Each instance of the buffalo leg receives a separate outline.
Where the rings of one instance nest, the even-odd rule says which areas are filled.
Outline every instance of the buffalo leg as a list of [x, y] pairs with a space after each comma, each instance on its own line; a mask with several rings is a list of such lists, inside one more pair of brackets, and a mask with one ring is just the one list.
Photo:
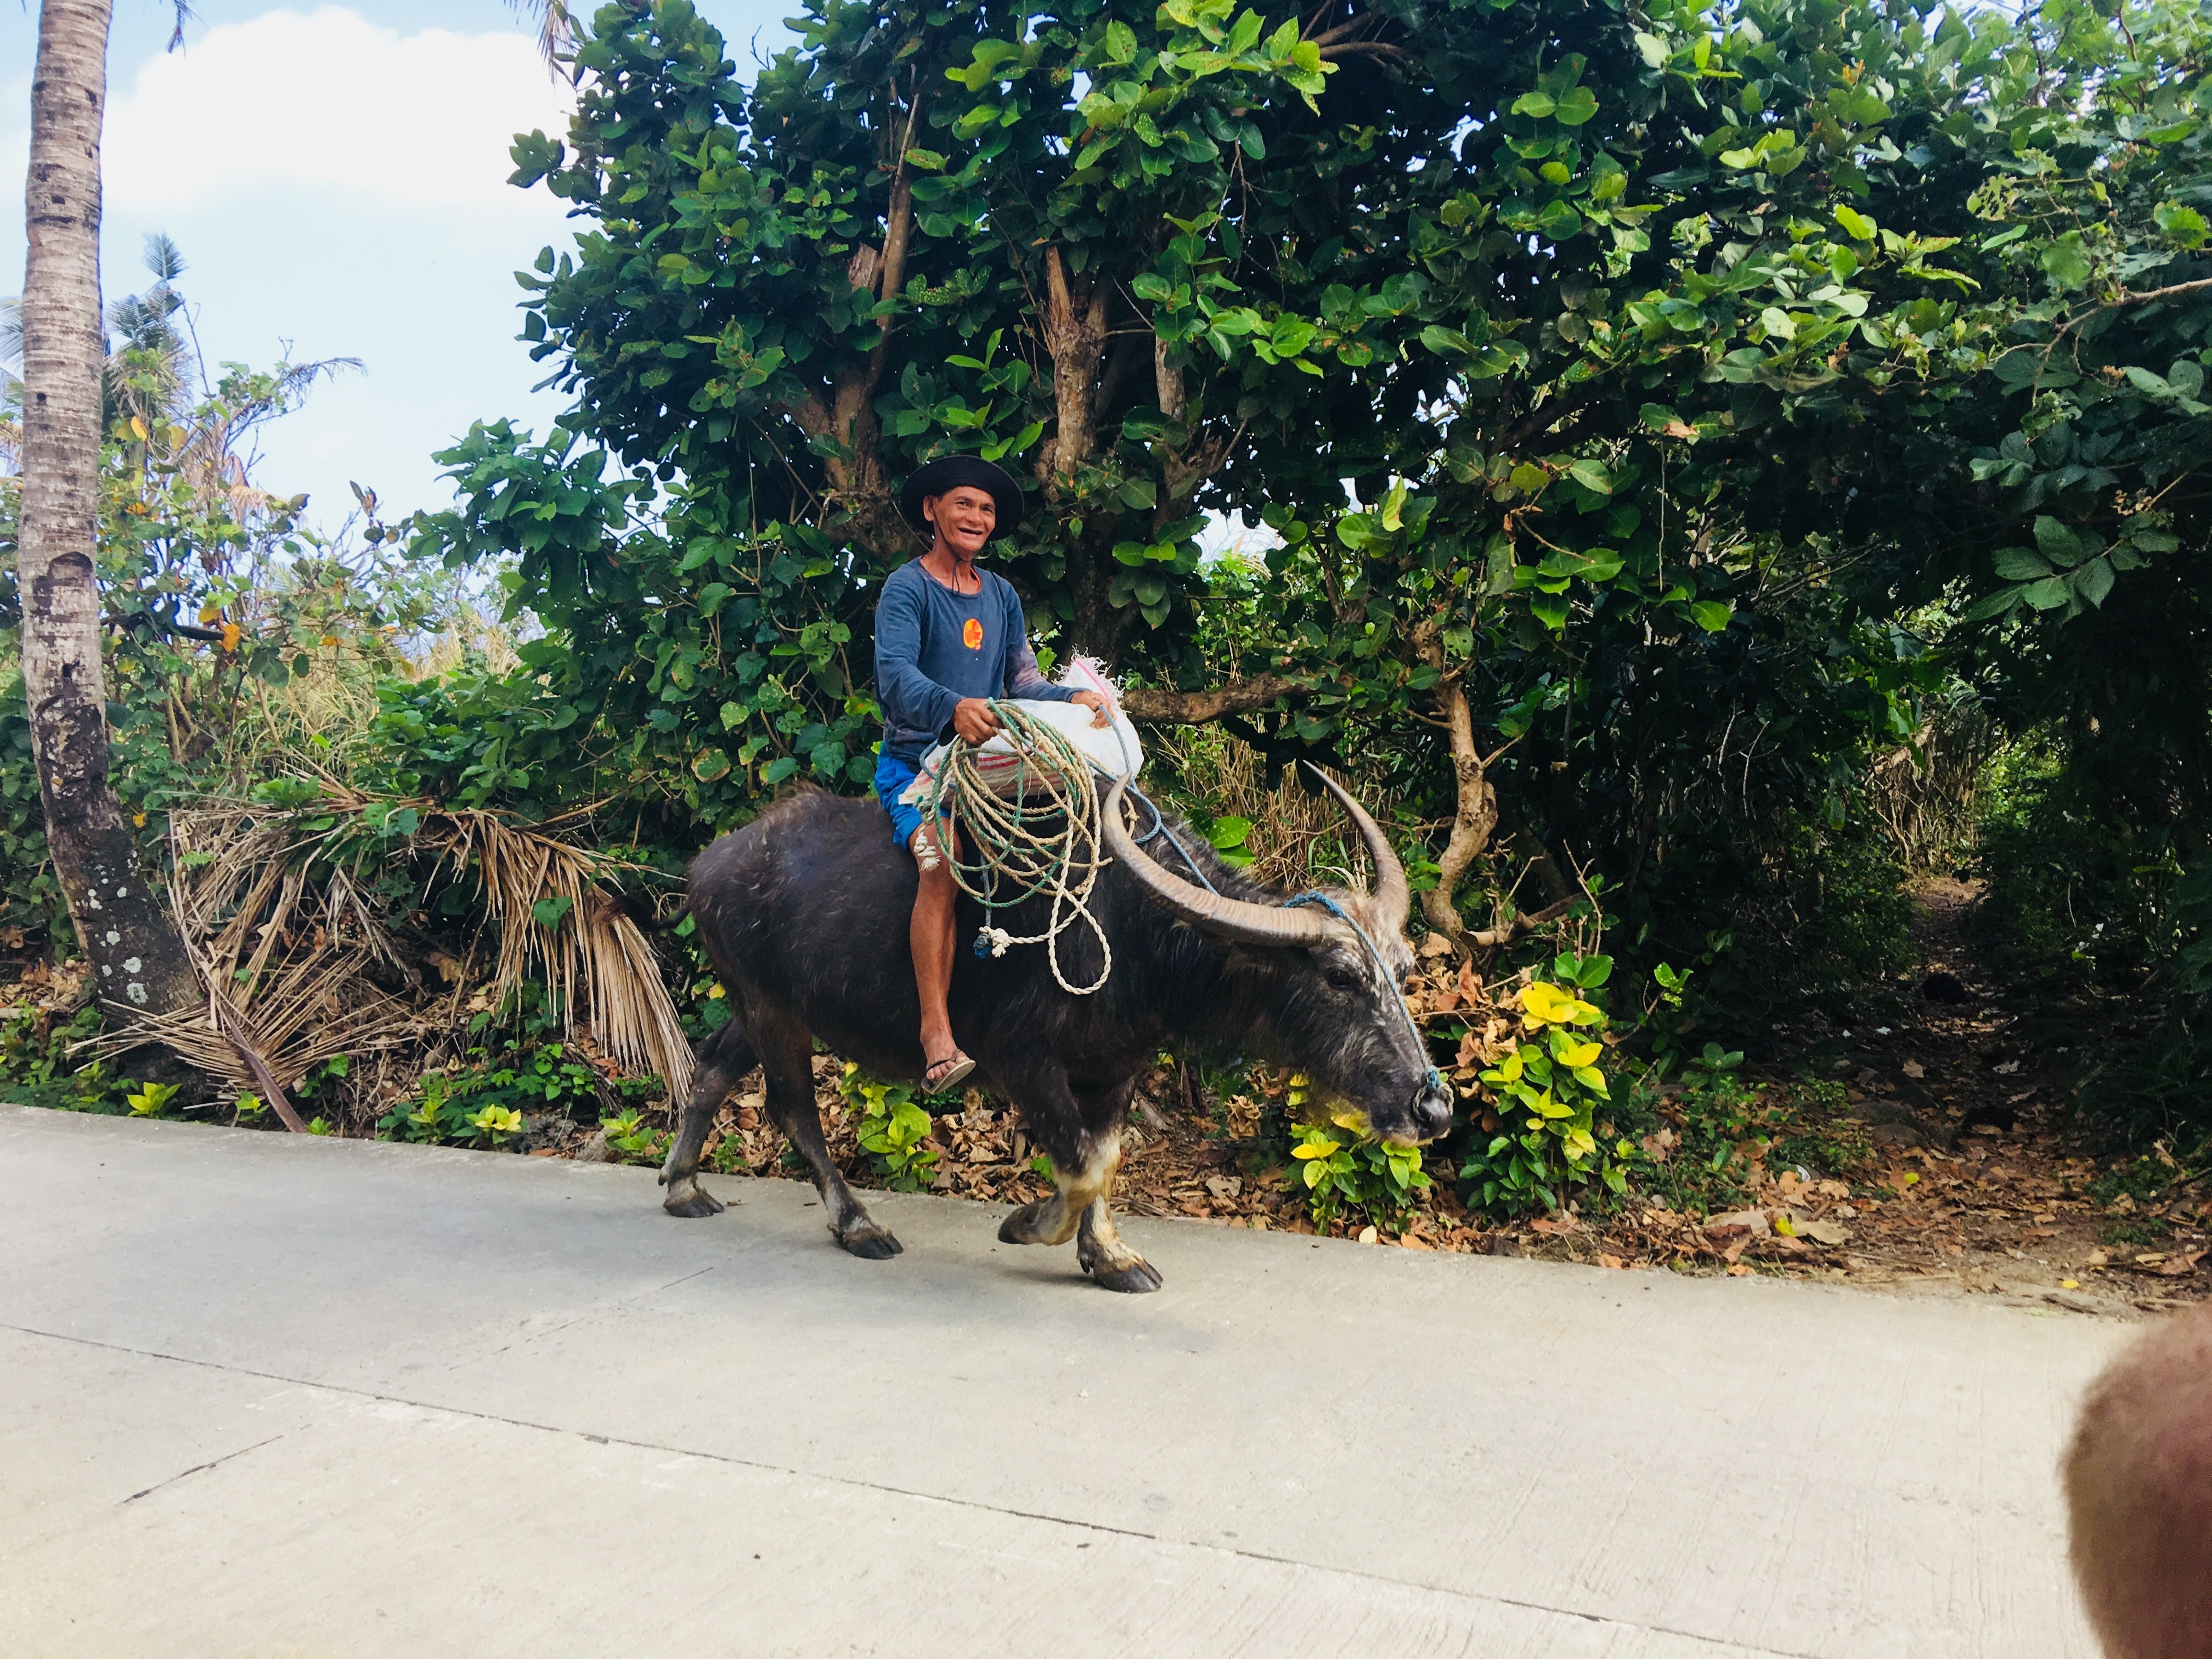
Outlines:
[[998, 1234], [1002, 1243], [1058, 1245], [1073, 1237], [1106, 1160], [1119, 1161], [1119, 1137], [1115, 1135], [1109, 1145], [1097, 1145], [1085, 1133], [1082, 1115], [1062, 1068], [1049, 1064], [1036, 1066], [1025, 1075], [1000, 1075], [1052, 1163], [1058, 1189], [1052, 1197], [1018, 1207], [1006, 1218]]
[[697, 1054], [694, 1082], [659, 1179], [667, 1190], [663, 1206], [669, 1214], [689, 1218], [703, 1218], [722, 1211], [725, 1206], [698, 1183], [699, 1160], [713, 1117], [730, 1091], [756, 1063], [743, 1024], [734, 1018], [702, 1043]]
[[1109, 1208], [1110, 1177], [1107, 1188], [1095, 1195], [1080, 1217], [1078, 1237], [1079, 1263], [1101, 1286], [1118, 1291], [1139, 1293], [1159, 1290], [1164, 1281], [1159, 1272], [1121, 1239], [1114, 1224]]
[[998, 1235], [1004, 1243], [1057, 1244], [1076, 1237], [1079, 1265], [1102, 1285], [1118, 1291], [1146, 1291], [1160, 1288], [1162, 1276], [1119, 1238], [1107, 1204], [1121, 1155], [1121, 1123], [1133, 1088], [1132, 1082], [1079, 1099], [1062, 1073], [1056, 1070], [1026, 1079], [1018, 1097], [1052, 1160], [1058, 1188], [1054, 1197], [1018, 1208], [1006, 1218]]
[[1117, 1089], [1081, 1097], [1084, 1121], [1092, 1134], [1108, 1134], [1115, 1156], [1079, 1219], [1078, 1256], [1081, 1268], [1103, 1287], [1121, 1292], [1141, 1293], [1159, 1290], [1164, 1281], [1160, 1273], [1119, 1237], [1110, 1210], [1113, 1182], [1119, 1164], [1121, 1129], [1133, 1088], [1133, 1079]]
[[830, 1228], [839, 1244], [849, 1253], [867, 1259], [887, 1259], [903, 1251], [893, 1234], [876, 1222], [855, 1197], [830, 1157], [813, 1093], [809, 1034], [794, 1019], [763, 1011], [754, 1016], [755, 1042], [767, 1083], [767, 1103], [772, 1117], [809, 1166], [830, 1218]]

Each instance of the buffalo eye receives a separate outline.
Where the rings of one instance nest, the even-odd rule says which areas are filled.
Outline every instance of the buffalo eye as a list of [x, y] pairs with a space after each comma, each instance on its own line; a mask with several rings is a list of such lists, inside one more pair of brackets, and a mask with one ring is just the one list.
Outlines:
[[1328, 969], [1326, 973], [1327, 981], [1334, 988], [1344, 991], [1356, 990], [1362, 982], [1362, 975], [1348, 967], [1337, 966]]

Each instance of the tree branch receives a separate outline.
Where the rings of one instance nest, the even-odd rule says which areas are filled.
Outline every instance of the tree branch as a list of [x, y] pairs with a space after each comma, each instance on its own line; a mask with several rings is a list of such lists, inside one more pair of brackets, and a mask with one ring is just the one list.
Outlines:
[[1534, 834], [1508, 798], [1498, 801], [1498, 827], [1504, 831], [1510, 843], [1515, 844], [1548, 896], [1555, 901], [1571, 901], [1578, 895], [1573, 884], [1569, 881], [1543, 841]]
[[1170, 343], [1155, 334], [1153, 337], [1153, 357], [1158, 404], [1169, 419], [1180, 422], [1183, 420], [1187, 405], [1187, 396], [1181, 368], [1170, 363]]
[[1467, 933], [1464, 936], [1465, 943], [1475, 948], [1493, 949], [1510, 944], [1560, 918], [1570, 909], [1575, 900], [1571, 897], [1555, 902], [1539, 911], [1518, 915], [1510, 921], [1498, 927]]
[[1055, 244], [1045, 249], [1046, 304], [1043, 341], [1053, 362], [1056, 418], [1054, 438], [1039, 453], [1040, 480], [1069, 474], [1091, 455], [1093, 398], [1106, 331], [1107, 289], [1100, 283], [1070, 283], [1060, 247]]
[[2185, 294], [2212, 289], [2212, 278], [2203, 278], [2139, 293], [2126, 292], [2118, 299], [2103, 302], [2101, 309], [2116, 309], [2169, 298]]
[[1461, 944], [1468, 934], [1452, 900], [1457, 886], [1472, 862], [1487, 845], [1498, 821], [1496, 793], [1485, 777], [1485, 763], [1474, 740], [1471, 711], [1457, 674], [1443, 674], [1445, 663], [1439, 619], [1431, 617], [1416, 626], [1412, 639], [1422, 663], [1440, 672], [1433, 696], [1446, 730], [1455, 781], [1455, 811], [1449, 842], [1439, 858], [1437, 882], [1421, 896], [1423, 913], [1429, 926]]
[[1498, 452], [1510, 453], [1597, 400], [1607, 389], [1600, 377], [1584, 383], [1567, 398], [1549, 401], [1505, 430], [1491, 447]]
[[1264, 708], [1279, 699], [1301, 700], [1310, 693], [1310, 686], [1274, 674], [1261, 674], [1231, 681], [1219, 687], [1192, 692], [1132, 687], [1119, 694], [1124, 710], [1133, 718], [1172, 724], [1201, 724]]
[[1417, 61], [1415, 55], [1407, 50], [1390, 43], [1377, 41], [1354, 41], [1325, 47], [1321, 50], [1320, 56], [1324, 62], [1339, 62], [1353, 56], [1367, 56], [1388, 64], [1410, 65]]

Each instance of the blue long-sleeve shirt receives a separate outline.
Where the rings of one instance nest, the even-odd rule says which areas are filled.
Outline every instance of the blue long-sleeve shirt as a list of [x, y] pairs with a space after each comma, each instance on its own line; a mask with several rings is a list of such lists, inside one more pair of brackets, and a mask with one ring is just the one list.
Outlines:
[[875, 629], [876, 684], [885, 721], [883, 752], [913, 764], [950, 732], [954, 709], [966, 697], [1014, 697], [1040, 701], [1068, 701], [1075, 691], [1045, 680], [1029, 642], [1018, 596], [1010, 583], [990, 571], [979, 571], [980, 592], [972, 595], [957, 594], [930, 575], [917, 559], [901, 568], [885, 581], [877, 608]]

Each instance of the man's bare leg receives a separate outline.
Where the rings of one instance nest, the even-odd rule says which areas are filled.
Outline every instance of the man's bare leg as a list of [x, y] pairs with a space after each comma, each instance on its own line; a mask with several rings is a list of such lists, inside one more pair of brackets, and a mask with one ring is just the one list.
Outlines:
[[921, 1006], [921, 1038], [927, 1067], [931, 1073], [962, 1056], [950, 1029], [948, 1000], [954, 957], [956, 886], [940, 847], [936, 827], [926, 823], [916, 830], [909, 843], [918, 863], [919, 880], [910, 927], [910, 944]]

